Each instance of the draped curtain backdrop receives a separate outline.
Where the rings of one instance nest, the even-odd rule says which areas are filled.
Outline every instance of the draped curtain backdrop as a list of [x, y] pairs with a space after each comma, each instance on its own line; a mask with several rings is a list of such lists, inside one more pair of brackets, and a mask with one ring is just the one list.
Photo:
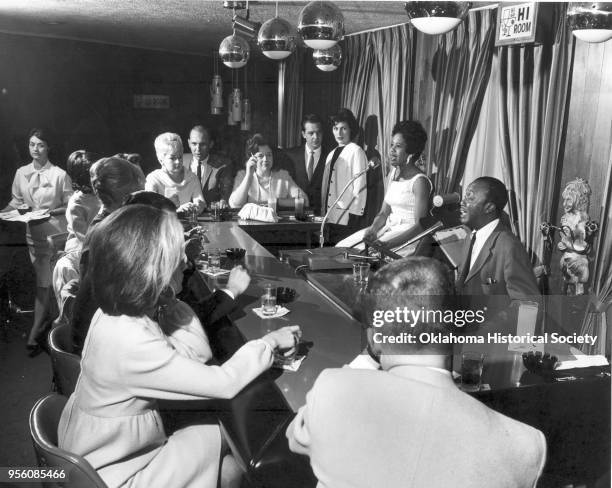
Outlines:
[[432, 65], [432, 76], [434, 80], [434, 86], [431, 123], [428, 129], [429, 139], [428, 173], [432, 174], [435, 166], [437, 170], [434, 179], [436, 193], [448, 193], [459, 190], [465, 167], [470, 145], [476, 129], [482, 104], [490, 77], [495, 31], [496, 9], [472, 11], [458, 28], [443, 36], [438, 36], [438, 42]]
[[373, 134], [369, 129], [365, 135], [366, 149], [372, 151], [376, 150], [381, 153], [384, 171], [386, 175], [390, 168], [388, 164], [388, 150], [391, 140], [391, 131], [397, 121], [409, 118], [411, 96], [412, 50], [413, 36], [411, 30], [406, 24], [386, 29], [346, 37], [343, 46], [341, 106], [349, 108], [363, 128], [368, 118], [370, 127], [374, 116], [378, 134]]
[[563, 136], [566, 126], [574, 42], [566, 24], [566, 5], [551, 5], [554, 16], [552, 25], [556, 27], [553, 46], [549, 44], [509, 47], [498, 47], [497, 52], [499, 64], [499, 123], [500, 153], [505, 182], [511, 195], [516, 197], [516, 209], [511, 205], [510, 210], [515, 232], [528, 250], [534, 264], [541, 260], [543, 238], [539, 227], [542, 222], [552, 220], [555, 209], [556, 195], [563, 151]]
[[[302, 142], [301, 131], [301, 119], [303, 111], [303, 104], [304, 92], [303, 87], [304, 81], [303, 64], [304, 66], [305, 49], [299, 45], [295, 52], [279, 64], [279, 93], [284, 92], [283, 123], [278, 125], [278, 146], [282, 148], [291, 148], [300, 146]], [[284, 66], [280, 65], [284, 62]]]
[[600, 218], [601, 226], [598, 235], [596, 246], [596, 256], [591, 268], [595, 271], [592, 283], [591, 298], [581, 329], [580, 334], [596, 335], [598, 339], [594, 346], [583, 345], [582, 351], [589, 354], [605, 354], [609, 338], [606, 312], [612, 304], [612, 168], [612, 147], [611, 149], [607, 180], [604, 189]]

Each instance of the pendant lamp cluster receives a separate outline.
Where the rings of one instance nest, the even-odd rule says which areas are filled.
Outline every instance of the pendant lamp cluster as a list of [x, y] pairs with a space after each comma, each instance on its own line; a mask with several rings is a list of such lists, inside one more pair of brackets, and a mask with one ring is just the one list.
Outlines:
[[[308, 47], [314, 48], [313, 58], [317, 67], [323, 71], [333, 71], [341, 64], [342, 52], [338, 42], [344, 36], [344, 17], [336, 5], [328, 1], [317, 0], [307, 4], [301, 12], [299, 16], [297, 29], [288, 21], [278, 16], [278, 1], [276, 5], [276, 13], [275, 17], [265, 22], [260, 26], [248, 20], [248, 2], [234, 1], [224, 1], [224, 7], [234, 9], [233, 24], [233, 33], [223, 40], [219, 48], [219, 56], [223, 63], [230, 68], [240, 68], [246, 65], [250, 56], [250, 49], [248, 38], [254, 38], [256, 33], [257, 44], [265, 56], [274, 60], [281, 60], [286, 58], [294, 52], [300, 37]], [[247, 11], [247, 18], [236, 16], [236, 9], [241, 9], [246, 7]]]

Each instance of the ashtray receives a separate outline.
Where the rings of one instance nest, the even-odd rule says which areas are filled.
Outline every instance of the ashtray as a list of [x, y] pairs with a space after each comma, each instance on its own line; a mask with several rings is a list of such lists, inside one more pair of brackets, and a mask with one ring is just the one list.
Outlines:
[[277, 287], [276, 291], [277, 303], [280, 304], [286, 304], [292, 302], [295, 298], [296, 294], [296, 290], [292, 288], [286, 287]]
[[529, 372], [540, 375], [552, 375], [556, 364], [558, 360], [556, 356], [552, 356], [547, 353], [543, 354], [538, 351], [534, 354], [533, 352], [525, 353], [522, 356], [524, 366]]
[[244, 258], [245, 254], [246, 254], [246, 250], [242, 248], [229, 248], [224, 252], [226, 252], [226, 256], [230, 259], [237, 260]]

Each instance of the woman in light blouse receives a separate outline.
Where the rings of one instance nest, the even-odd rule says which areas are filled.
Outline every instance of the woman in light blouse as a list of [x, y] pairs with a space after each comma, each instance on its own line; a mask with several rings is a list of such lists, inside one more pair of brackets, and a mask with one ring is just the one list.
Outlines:
[[51, 279], [50, 261], [52, 250], [47, 241], [48, 235], [66, 232], [66, 220], [65, 216], [66, 206], [73, 191], [70, 178], [65, 171], [49, 162], [50, 138], [48, 132], [39, 128], [31, 129], [28, 137], [29, 151], [33, 162], [19, 168], [15, 175], [12, 187], [12, 198], [8, 206], [2, 210], [7, 211], [27, 207], [33, 210], [48, 210], [50, 216], [48, 219], [29, 222], [26, 228], [26, 235], [30, 256], [36, 275], [36, 293], [33, 325], [29, 333], [26, 346], [32, 356], [41, 351], [39, 341], [43, 340], [42, 334], [49, 310]]
[[325, 167], [322, 184], [322, 214], [329, 213], [328, 220], [330, 224], [330, 238], [334, 243], [357, 230], [364, 212], [367, 199], [367, 181], [365, 173], [352, 182], [345, 192], [346, 185], [357, 175], [365, 171], [368, 163], [367, 156], [361, 147], [352, 141], [358, 136], [359, 126], [354, 116], [350, 110], [344, 108], [331, 118], [333, 125], [333, 135], [339, 146], [328, 154]]
[[[175, 213], [141, 204], [134, 204], [118, 209], [93, 229], [90, 244], [91, 288], [99, 304], [88, 331], [81, 358], [81, 372], [74, 391], [64, 409], [58, 427], [58, 445], [62, 448], [85, 457], [109, 487], [217, 487], [219, 480], [236, 482], [237, 467], [232, 457], [223, 450], [219, 425], [191, 425], [167, 437], [156, 402], [159, 398], [181, 400], [216, 398], [230, 399], [272, 365], [275, 349], [293, 351], [300, 327], [291, 325], [269, 333], [258, 340], [247, 342], [229, 359], [220, 366], [208, 366], [201, 361], [206, 354], [204, 341], [191, 334], [169, 336], [159, 325], [164, 313], [159, 307], [161, 294], [169, 285], [184, 256], [183, 229]], [[176, 345], [183, 339], [189, 343], [187, 349]]]
[[268, 200], [275, 199], [280, 207], [294, 207], [295, 198], [303, 198], [305, 207], [309, 205], [307, 196], [294, 181], [287, 171], [281, 169], [273, 170], [274, 156], [270, 145], [261, 134], [255, 134], [251, 139], [247, 141], [246, 152], [248, 159], [245, 165], [246, 169], [238, 172], [235, 178], [234, 189], [229, 199], [229, 205], [233, 208], [239, 208], [248, 203], [267, 204]]

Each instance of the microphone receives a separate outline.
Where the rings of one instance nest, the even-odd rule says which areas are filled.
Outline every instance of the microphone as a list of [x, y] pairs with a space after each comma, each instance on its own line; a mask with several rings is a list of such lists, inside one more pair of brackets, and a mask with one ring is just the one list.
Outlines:
[[329, 215], [354, 181], [369, 171], [378, 168], [380, 165], [380, 161], [374, 160], [370, 160], [367, 164], [366, 168], [350, 179], [343, 189], [339, 195], [329, 208], [325, 214], [321, 223], [320, 232], [319, 242], [321, 249], [324, 245], [324, 227]]
[[461, 194], [454, 192], [447, 194], [435, 195], [432, 202], [434, 207], [439, 207], [458, 204], [461, 200]]

